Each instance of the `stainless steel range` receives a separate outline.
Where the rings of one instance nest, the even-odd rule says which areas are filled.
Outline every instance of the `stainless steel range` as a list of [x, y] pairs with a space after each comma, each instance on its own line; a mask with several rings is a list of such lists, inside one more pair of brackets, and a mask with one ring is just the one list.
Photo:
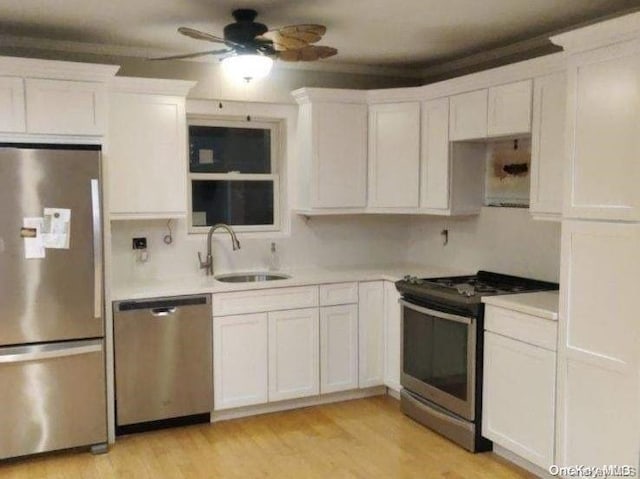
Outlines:
[[402, 334], [401, 409], [410, 417], [442, 434], [472, 452], [491, 450], [492, 443], [481, 436], [483, 334], [483, 296], [529, 292], [558, 289], [558, 284], [483, 271], [479, 271], [477, 275], [421, 279], [408, 276], [395, 284], [402, 297]]

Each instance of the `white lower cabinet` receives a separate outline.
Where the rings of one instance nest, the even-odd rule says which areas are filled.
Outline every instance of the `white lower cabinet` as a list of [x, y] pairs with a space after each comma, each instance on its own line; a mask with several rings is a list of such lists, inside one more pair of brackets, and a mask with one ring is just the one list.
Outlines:
[[482, 435], [536, 465], [546, 469], [554, 463], [555, 381], [556, 353], [548, 350], [490, 332], [485, 332], [484, 359], [483, 406]]
[[384, 385], [399, 393], [401, 387], [400, 383], [401, 365], [401, 307], [399, 303], [400, 295], [393, 282], [384, 281], [384, 303], [385, 325], [384, 332], [385, 340]]
[[220, 410], [266, 403], [268, 399], [268, 337], [267, 333], [268, 323], [267, 313], [258, 313], [214, 318], [213, 336], [214, 340], [214, 410]]
[[324, 394], [358, 388], [358, 307], [355, 303], [337, 306], [326, 307], [320, 308], [320, 392]]
[[305, 397], [319, 394], [319, 317], [317, 308], [272, 312], [268, 313], [269, 325], [268, 329], [269, 365], [269, 401], [275, 401]]
[[383, 281], [359, 282], [359, 295], [358, 319], [359, 335], [359, 387], [363, 388], [384, 385], [384, 288]]

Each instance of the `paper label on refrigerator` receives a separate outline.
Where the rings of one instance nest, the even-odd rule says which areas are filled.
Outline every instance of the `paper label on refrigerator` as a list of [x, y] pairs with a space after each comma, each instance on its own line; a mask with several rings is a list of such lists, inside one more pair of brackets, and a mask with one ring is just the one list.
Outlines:
[[59, 208], [44, 208], [43, 241], [45, 248], [60, 249], [69, 249], [70, 239], [70, 224], [71, 210]]
[[45, 247], [44, 247], [42, 231], [44, 223], [44, 219], [41, 217], [25, 217], [23, 220], [23, 226], [20, 233], [23, 238], [25, 249], [25, 259], [38, 259], [45, 258]]

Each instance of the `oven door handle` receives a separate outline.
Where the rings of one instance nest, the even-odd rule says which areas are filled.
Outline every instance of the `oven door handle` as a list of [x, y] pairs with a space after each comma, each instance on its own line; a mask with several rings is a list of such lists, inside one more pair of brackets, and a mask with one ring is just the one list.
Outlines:
[[402, 306], [414, 311], [424, 314], [430, 315], [438, 318], [455, 321], [469, 325], [471, 325], [474, 319], [473, 317], [466, 317], [452, 314], [427, 308], [419, 306], [401, 299], [400, 298], [399, 302]]

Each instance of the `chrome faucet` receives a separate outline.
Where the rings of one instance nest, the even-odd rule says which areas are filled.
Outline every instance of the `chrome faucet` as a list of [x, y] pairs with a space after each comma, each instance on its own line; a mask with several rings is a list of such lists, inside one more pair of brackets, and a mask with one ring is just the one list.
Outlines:
[[209, 229], [207, 237], [207, 249], [206, 260], [202, 262], [201, 253], [198, 251], [198, 257], [201, 269], [206, 269], [207, 276], [214, 275], [212, 249], [212, 236], [215, 230], [221, 228], [227, 231], [231, 237], [233, 251], [241, 249], [240, 243], [233, 229], [227, 224], [220, 223], [214, 225]]

